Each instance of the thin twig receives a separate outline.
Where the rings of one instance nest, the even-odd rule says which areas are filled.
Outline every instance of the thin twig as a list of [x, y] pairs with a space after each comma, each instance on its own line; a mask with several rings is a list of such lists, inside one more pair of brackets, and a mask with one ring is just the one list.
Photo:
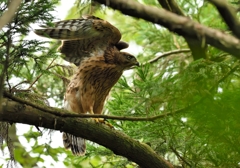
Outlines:
[[170, 149], [174, 152], [173, 153], [177, 154], [176, 155], [179, 159], [180, 160], [181, 160], [185, 163], [190, 167], [191, 167], [191, 164], [183, 157], [179, 154], [179, 152], [170, 145]]
[[[15, 85], [11, 88], [10, 92], [19, 91], [17, 88], [19, 86], [26, 83], [27, 83], [28, 85], [29, 81], [21, 81], [21, 82]], [[25, 89], [24, 88], [24, 90], [25, 90]]]
[[70, 80], [68, 78], [58, 74], [54, 72], [51, 72], [52, 74], [59, 78], [60, 78], [67, 83], [70, 83]]
[[240, 61], [236, 61], [238, 62], [235, 62], [232, 69], [228, 72], [220, 79], [218, 81], [216, 84], [217, 85], [215, 85], [208, 91], [213, 91], [216, 86], [218, 86], [218, 84], [222, 82], [231, 74], [239, 68], [239, 65]]
[[[31, 84], [28, 88], [27, 90], [30, 90], [34, 84], [38, 81], [43, 74], [42, 72]], [[51, 69], [51, 66], [55, 60], [57, 58], [54, 58], [51, 62], [46, 69], [47, 71], [50, 67]]]
[[4, 91], [3, 95], [6, 97], [18, 102], [31, 106], [44, 112], [45, 112], [56, 115], [57, 116], [66, 117], [70, 117], [89, 118], [97, 118], [112, 119], [116, 120], [135, 121], [153, 121], [159, 119], [164, 118], [171, 115], [180, 113], [187, 110], [188, 109], [202, 101], [202, 99], [192, 104], [187, 107], [170, 112], [166, 112], [166, 113], [150, 117], [135, 117], [117, 116], [106, 115], [96, 114], [77, 114], [72, 112], [72, 113], [66, 110], [50, 107], [39, 105], [23, 99], [16, 97], [9, 93], [5, 91]]
[[[56, 115], [57, 116], [66, 117], [70, 117], [89, 118], [96, 118], [113, 119], [117, 120], [134, 121], [153, 121], [155, 120], [164, 118], [171, 115], [175, 115], [177, 114], [185, 111], [200, 103], [208, 97], [210, 95], [207, 95], [203, 97], [197, 101], [188, 106], [177, 110], [154, 116], [150, 117], [133, 117], [119, 116], [115, 116], [96, 114], [78, 114], [61, 109], [50, 107], [39, 105], [23, 99], [16, 97], [9, 93], [5, 91], [4, 91], [3, 95], [6, 97], [18, 102], [31, 106], [44, 112], [45, 112]], [[236, 62], [232, 69], [227, 73], [220, 79], [216, 83], [216, 84], [209, 89], [210, 92], [214, 90], [218, 85], [220, 83], [223, 81], [238, 68], [239, 68], [239, 62]]]
[[180, 53], [184, 53], [191, 52], [191, 50], [189, 49], [182, 49], [178, 50], [175, 50], [163, 53], [155, 58], [154, 59], [147, 61], [149, 62], [142, 64], [144, 65], [148, 63], [153, 63], [157, 61], [161, 58], [167, 57], [167, 56]]
[[[41, 106], [20, 98], [16, 97], [5, 91], [4, 92], [4, 96], [9, 98], [15, 101], [31, 106], [44, 112], [50, 113], [56, 115], [56, 116], [69, 117], [89, 118], [96, 118], [113, 119], [117, 120], [134, 121], [153, 121], [159, 119], [167, 117], [165, 116], [175, 115], [182, 112], [187, 110], [196, 105], [200, 103], [206, 98], [209, 96], [207, 95], [205, 96], [201, 98], [201, 99], [190, 105], [181, 109], [176, 110], [171, 112], [167, 112], [163, 114], [158, 115], [151, 117], [136, 117], [116, 116], [104, 115], [98, 114], [100, 115], [95, 114], [91, 115], [92, 114], [82, 114], [70, 113], [69, 111], [65, 110], [63, 110], [51, 107], [43, 107], [41, 104]], [[226, 79], [229, 75], [233, 73], [239, 66], [239, 62], [237, 62], [231, 70], [222, 77], [222, 78], [218, 80], [215, 85], [211, 87], [209, 91], [211, 91], [217, 87], [219, 83]]]
[[72, 112], [72, 113], [66, 110], [50, 107], [45, 106], [36, 104], [31, 102], [17, 97], [5, 91], [4, 92], [3, 94], [5, 98], [6, 97], [18, 102], [31, 106], [44, 112], [50, 113], [55, 115], [57, 116], [66, 117], [70, 117], [89, 118], [96, 118], [113, 119], [118, 120], [137, 121], [154, 121], [154, 120], [163, 118], [167, 116], [171, 115], [184, 111], [189, 108], [192, 106], [190, 106], [171, 112], [169, 112], [155, 116], [151, 117], [135, 117], [117, 116], [104, 115], [98, 114], [100, 115], [94, 114], [77, 114]]

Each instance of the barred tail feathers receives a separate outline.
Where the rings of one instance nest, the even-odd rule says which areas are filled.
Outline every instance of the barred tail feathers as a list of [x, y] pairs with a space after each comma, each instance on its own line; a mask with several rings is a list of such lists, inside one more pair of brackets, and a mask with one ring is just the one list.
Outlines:
[[52, 28], [49, 28], [45, 29], [35, 29], [34, 32], [36, 34], [43, 37], [51, 38], [59, 40], [72, 39], [74, 39], [75, 34], [77, 34], [76, 32], [68, 30], [69, 29], [58, 29]]
[[75, 155], [81, 156], [85, 154], [86, 150], [86, 148], [85, 139], [84, 139], [80, 137], [76, 137], [72, 135], [67, 133], [63, 133], [63, 143], [65, 148], [67, 149], [71, 149], [72, 152], [74, 156]]

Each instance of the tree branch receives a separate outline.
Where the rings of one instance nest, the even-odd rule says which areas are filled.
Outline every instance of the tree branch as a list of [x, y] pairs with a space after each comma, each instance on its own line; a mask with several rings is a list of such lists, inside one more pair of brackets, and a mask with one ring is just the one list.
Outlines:
[[240, 38], [240, 23], [237, 18], [236, 16], [236, 12], [235, 12], [233, 7], [228, 4], [227, 1], [223, 0], [207, 0], [215, 6], [221, 15], [225, 22], [236, 37]]
[[[30, 85], [27, 89], [28, 90], [30, 90], [37, 81], [42, 77], [43, 73], [42, 73], [38, 76], [37, 77]], [[51, 67], [53, 63], [56, 59], [55, 57], [50, 63], [46, 69], [47, 70], [49, 70]]]
[[[96, 123], [91, 120], [87, 119], [67, 117], [63, 113], [69, 113], [63, 110], [59, 110], [54, 112], [54, 108], [50, 108], [39, 106], [22, 99], [13, 96], [8, 93], [4, 92], [4, 96], [10, 97], [12, 100], [4, 98], [2, 104], [2, 109], [3, 109], [0, 113], [0, 121], [4, 121], [12, 123], [23, 123], [31, 125], [40, 126], [47, 128], [64, 131], [83, 138], [93, 141], [110, 149], [115, 153], [124, 156], [133, 161], [137, 163], [142, 167], [149, 167], [150, 164], [154, 168], [169, 167], [173, 167], [172, 165], [159, 156], [148, 146], [132, 139], [126, 135], [115, 130], [111, 129], [105, 125]], [[220, 79], [215, 85], [211, 87], [209, 91], [212, 91], [221, 82], [225, 79], [236, 70], [239, 66], [239, 61], [234, 64], [233, 68]], [[198, 101], [187, 107], [176, 111], [175, 112], [162, 114], [162, 116], [170, 115], [185, 111], [188, 109], [204, 100], [208, 96], [206, 95]], [[93, 115], [93, 117], [101, 117], [104, 115]], [[146, 158], [149, 162], [145, 163]], [[20, 101], [20, 103], [16, 101], [11, 101], [16, 100]], [[93, 134], [89, 134], [89, 132], [93, 132]], [[36, 106], [37, 108], [31, 107]], [[81, 128], [81, 131], [78, 129]]]
[[143, 66], [148, 63], [151, 63], [150, 64], [155, 62], [159, 60], [161, 58], [167, 57], [167, 56], [180, 53], [190, 52], [190, 50], [188, 49], [181, 49], [179, 50], [175, 50], [163, 53], [160, 55], [148, 61], [147, 62], [147, 63], [144, 63]]
[[169, 149], [170, 148], [173, 152], [174, 154], [175, 152], [175, 154], [179, 159], [180, 161], [181, 159], [184, 163], [190, 167], [192, 167], [192, 165], [183, 157], [181, 155], [174, 147], [170, 145]]
[[[100, 115], [95, 114], [91, 115], [92, 114], [80, 114], [72, 113], [66, 110], [50, 107], [36, 104], [26, 100], [16, 97], [9, 93], [5, 91], [4, 90], [3, 96], [13, 100], [22, 104], [24, 104], [30, 106], [43, 112], [47, 114], [47, 113], [52, 114], [59, 117], [79, 118], [95, 118], [114, 119], [118, 120], [137, 121], [152, 121], [166, 117], [166, 116], [175, 115], [182, 112], [187, 110], [192, 107], [201, 102], [207, 96], [202, 97], [200, 100], [195, 102], [188, 106], [174, 111], [168, 112], [166, 112], [162, 114], [150, 117], [136, 117], [116, 116], [104, 115], [98, 114]], [[209, 90], [210, 93], [215, 88], [231, 74], [239, 68], [239, 61], [238, 61], [233, 65], [232, 69], [228, 72], [221, 78], [217, 81], [215, 85], [212, 86]]]
[[165, 27], [171, 31], [176, 33], [182, 36], [194, 39], [200, 40], [202, 45], [209, 44], [217, 48], [233, 55], [240, 58], [240, 40], [231, 35], [225, 33], [221, 31], [204, 26], [186, 17], [179, 16], [163, 9], [159, 9], [155, 7], [144, 5], [132, 0], [94, 0], [100, 3], [119, 10], [123, 13], [129, 15], [149, 21], [153, 23], [159, 24]]
[[15, 0], [13, 1], [14, 0], [10, 1], [9, 0], [10, 4], [9, 3], [8, 8], [3, 14], [0, 19], [0, 31], [3, 27], [4, 26], [9, 23], [14, 16], [16, 11], [17, 11], [18, 8], [21, 3], [21, 0]]
[[11, 99], [19, 103], [27, 105], [39, 110], [40, 110], [44, 113], [47, 113], [52, 114], [56, 116], [62, 117], [77, 118], [98, 118], [111, 119], [129, 121], [153, 121], [159, 119], [164, 118], [167, 116], [168, 116], [182, 112], [186, 110], [194, 105], [199, 102], [196, 102], [191, 105], [187, 107], [170, 112], [166, 112], [162, 114], [150, 117], [132, 117], [120, 116], [116, 116], [97, 114], [80, 114], [72, 113], [66, 110], [50, 107], [36, 104], [26, 100], [16, 97], [5, 91], [3, 96]]
[[155, 153], [148, 145], [139, 142], [120, 132], [110, 128], [106, 125], [97, 123], [92, 120], [86, 119], [73, 118], [63, 117], [57, 116], [49, 113], [45, 113], [42, 111], [34, 108], [30, 106], [7, 99], [3, 99], [3, 103], [2, 105], [3, 109], [0, 113], [0, 120], [12, 123], [22, 123], [31, 125], [40, 126], [46, 128], [58, 130], [66, 132], [74, 135], [80, 137], [90, 140], [106, 147], [112, 150], [115, 154], [124, 156], [140, 165], [143, 168], [148, 168], [150, 164], [152, 168], [170, 168], [174, 167], [168, 162]]
[[[202, 40], [189, 38], [185, 36], [184, 37], [188, 45], [192, 52], [192, 55], [195, 61], [196, 60], [202, 58], [206, 58], [206, 50], [207, 46], [202, 46], [202, 42], [200, 41]], [[184, 12], [181, 9], [178, 5], [175, 0], [158, 0], [158, 1], [161, 5], [161, 6], [167, 10], [172, 12], [181, 16], [185, 16]]]

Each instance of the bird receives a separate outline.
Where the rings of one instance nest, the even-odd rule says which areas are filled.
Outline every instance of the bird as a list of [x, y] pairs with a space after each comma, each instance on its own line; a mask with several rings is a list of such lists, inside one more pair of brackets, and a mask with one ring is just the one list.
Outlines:
[[[83, 113], [96, 114], [102, 114], [104, 104], [112, 87], [115, 85], [122, 75], [124, 71], [133, 67], [140, 65], [136, 57], [126, 52], [121, 51], [129, 46], [127, 42], [121, 41], [121, 32], [114, 26], [107, 21], [92, 15], [86, 15], [78, 19], [73, 19], [56, 22], [49, 26], [43, 25], [41, 29], [35, 29], [34, 31], [37, 35], [62, 41], [61, 45], [58, 49], [64, 56], [65, 60], [78, 66], [78, 69], [68, 84], [64, 98], [64, 108], [70, 111], [81, 114]], [[85, 139], [67, 133], [63, 133], [63, 144], [66, 149], [71, 149], [73, 155], [81, 156], [85, 154], [86, 148]]]

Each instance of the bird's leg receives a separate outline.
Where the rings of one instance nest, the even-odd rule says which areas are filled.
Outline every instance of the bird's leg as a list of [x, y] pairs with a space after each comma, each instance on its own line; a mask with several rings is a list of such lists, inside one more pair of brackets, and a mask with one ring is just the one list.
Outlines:
[[[102, 119], [97, 118], [93, 118], [93, 120], [97, 123], [103, 123], [106, 122]], [[90, 114], [93, 114], [94, 116], [93, 108], [90, 109]]]

